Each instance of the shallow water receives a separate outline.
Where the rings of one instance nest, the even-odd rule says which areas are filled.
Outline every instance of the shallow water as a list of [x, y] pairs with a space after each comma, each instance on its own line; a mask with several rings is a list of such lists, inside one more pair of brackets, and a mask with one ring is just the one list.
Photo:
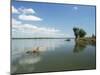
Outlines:
[[[11, 73], [14, 74], [29, 73], [46, 72], [55, 71], [59, 71], [78, 70], [91, 69], [95, 69], [96, 62], [95, 59], [96, 61], [95, 53], [96, 51], [95, 46], [91, 45], [83, 45], [85, 46], [76, 45], [76, 44], [72, 38], [71, 41], [65, 41], [65, 39], [12, 39], [12, 45], [11, 60], [12, 58], [11, 63]], [[39, 51], [38, 51], [34, 53], [27, 53], [27, 51], [32, 51], [33, 49], [36, 50], [34, 49], [39, 48]]]

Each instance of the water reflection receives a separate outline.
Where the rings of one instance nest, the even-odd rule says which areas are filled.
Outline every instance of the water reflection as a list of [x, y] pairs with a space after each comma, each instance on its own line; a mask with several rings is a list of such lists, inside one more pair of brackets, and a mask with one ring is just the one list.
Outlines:
[[[83, 42], [76, 42], [72, 39], [71, 41], [65, 41], [65, 39], [20, 39], [22, 40], [15, 39], [17, 40], [12, 40], [12, 55], [11, 60], [12, 58], [11, 63], [12, 61], [11, 66], [11, 70], [12, 74], [16, 74], [17, 72], [17, 74], [26, 73], [38, 72], [51, 71], [58, 70], [56, 71], [60, 70], [64, 70], [66, 69], [70, 70], [74, 68], [77, 69], [81, 68], [80, 69], [84, 68], [84, 66], [86, 66], [85, 68], [88, 68], [87, 65], [91, 65], [89, 67], [90, 69], [92, 64], [94, 66], [95, 66], [93, 61], [95, 60], [95, 57], [93, 60], [95, 50], [95, 47], [90, 46], [88, 46], [92, 44], [87, 44], [86, 42], [82, 43]], [[75, 53], [74, 55], [73, 52], [76, 53], [80, 53], [80, 56], [77, 57]], [[89, 57], [88, 55], [88, 51], [91, 55]], [[81, 52], [85, 50], [87, 52]], [[92, 58], [90, 61], [90, 57]], [[92, 61], [91, 63], [88, 62]], [[82, 62], [85, 61], [85, 63]], [[33, 51], [36, 50], [35, 52]], [[76, 65], [81, 65], [79, 66]]]
[[78, 42], [75, 42], [74, 48], [73, 51], [74, 53], [78, 53], [84, 51], [87, 46], [87, 44]]
[[91, 41], [87, 41], [81, 40], [79, 41], [75, 41], [75, 43], [73, 51], [74, 53], [78, 53], [84, 51], [86, 47], [90, 45], [90, 46], [94, 46], [95, 48], [96, 45], [97, 44]]
[[34, 71], [35, 67], [33, 66], [41, 60], [41, 55], [38, 51], [38, 53], [26, 53], [18, 59], [12, 64], [15, 66], [12, 66], [12, 75], [14, 73], [18, 73], [16, 72], [21, 73], [19, 72], [23, 73], [27, 72], [25, 73]]
[[36, 40], [38, 39], [34, 39], [30, 40], [32, 39], [28, 40], [30, 39], [26, 40], [25, 39], [21, 40], [13, 40], [12, 43], [12, 71], [10, 72], [15, 73], [21, 73], [34, 72], [35, 68], [35, 64], [36, 64], [41, 61], [42, 57], [41, 55], [46, 53], [44, 52], [46, 52], [57, 50], [55, 48], [59, 47], [63, 45], [64, 45], [64, 40], [47, 39], [43, 39], [39, 40], [41, 39]]

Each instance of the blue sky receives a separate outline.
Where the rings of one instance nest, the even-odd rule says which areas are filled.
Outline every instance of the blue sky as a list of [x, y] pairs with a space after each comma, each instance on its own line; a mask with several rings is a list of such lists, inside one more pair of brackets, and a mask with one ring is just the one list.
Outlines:
[[89, 35], [95, 34], [95, 6], [78, 5], [66, 4], [44, 3], [29, 2], [25, 2], [13, 1], [12, 4], [12, 37], [74, 37], [73, 31], [73, 27], [77, 27], [82, 28], [87, 32], [87, 36], [91, 36]]

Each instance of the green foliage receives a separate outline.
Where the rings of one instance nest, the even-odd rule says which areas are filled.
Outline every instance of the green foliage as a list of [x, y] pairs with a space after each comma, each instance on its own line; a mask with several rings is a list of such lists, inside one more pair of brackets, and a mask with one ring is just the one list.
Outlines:
[[75, 35], [79, 35], [79, 28], [74, 27], [73, 30]]
[[79, 32], [79, 37], [84, 37], [86, 34], [86, 32], [82, 29], [80, 29]]
[[83, 37], [87, 34], [86, 33], [84, 30], [77, 27], [74, 27], [73, 29], [76, 40], [78, 37]]
[[79, 32], [79, 28], [75, 27], [73, 29], [75, 37], [76, 38], [78, 38]]

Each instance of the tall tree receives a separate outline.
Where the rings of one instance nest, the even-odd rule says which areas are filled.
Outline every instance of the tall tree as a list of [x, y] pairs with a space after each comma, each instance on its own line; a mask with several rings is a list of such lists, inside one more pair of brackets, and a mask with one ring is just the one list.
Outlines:
[[79, 28], [75, 27], [73, 29], [76, 41], [79, 37]]

